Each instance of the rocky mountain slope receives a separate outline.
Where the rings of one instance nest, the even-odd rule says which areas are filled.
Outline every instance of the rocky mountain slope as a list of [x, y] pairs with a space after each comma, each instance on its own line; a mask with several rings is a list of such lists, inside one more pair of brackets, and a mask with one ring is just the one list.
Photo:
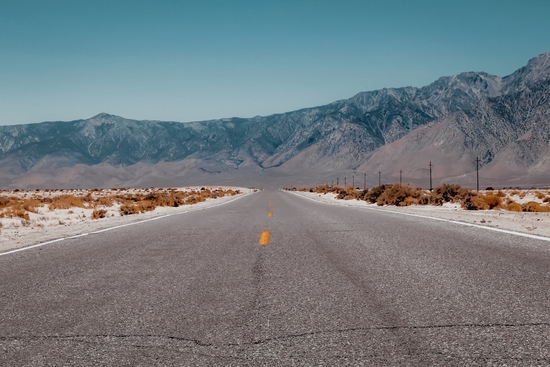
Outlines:
[[486, 184], [524, 186], [550, 184], [550, 176], [547, 165], [550, 161], [550, 79], [532, 84], [518, 92], [493, 98], [482, 99], [474, 108], [450, 114], [437, 121], [421, 127], [408, 135], [377, 150], [368, 161], [357, 169], [361, 172], [373, 172], [384, 171], [386, 176], [395, 180], [400, 169], [407, 180], [418, 184], [423, 181], [423, 187], [428, 185], [428, 165], [431, 160], [433, 166], [433, 177], [438, 181], [457, 182], [471, 186], [475, 183], [474, 172], [476, 168], [476, 159], [479, 159], [482, 181]]
[[[396, 146], [402, 145], [403, 162], [413, 156], [416, 149], [427, 149], [429, 145], [402, 143], [403, 139], [418, 139], [418, 134], [433, 135], [432, 127], [448, 135], [451, 130], [459, 137], [452, 141], [457, 147], [453, 154], [442, 155], [434, 147], [428, 154], [444, 156], [449, 162], [464, 161], [463, 165], [442, 163], [455, 168], [447, 171], [443, 175], [471, 173], [471, 154], [482, 156], [484, 165], [489, 166], [499, 152], [508, 149], [526, 157], [519, 166], [536, 165], [542, 158], [545, 135], [532, 130], [539, 143], [517, 143], [518, 136], [527, 135], [536, 113], [539, 125], [544, 125], [545, 81], [550, 80], [550, 52], [530, 60], [526, 66], [504, 78], [484, 73], [469, 72], [442, 78], [423, 88], [405, 87], [358, 93], [355, 97], [323, 106], [263, 117], [226, 119], [187, 123], [131, 120], [103, 113], [89, 119], [66, 122], [48, 122], [24, 125], [0, 126], [0, 168], [4, 174], [0, 181], [1, 186], [71, 186], [141, 185], [145, 182], [160, 185], [175, 176], [179, 180], [202, 179], [231, 181], [242, 175], [260, 177], [296, 176], [327, 180], [327, 176], [355, 170], [368, 172], [383, 164], [381, 157]], [[92, 171], [93, 180], [82, 181], [83, 174], [74, 174], [79, 170]], [[150, 167], [138, 177], [139, 167]]]

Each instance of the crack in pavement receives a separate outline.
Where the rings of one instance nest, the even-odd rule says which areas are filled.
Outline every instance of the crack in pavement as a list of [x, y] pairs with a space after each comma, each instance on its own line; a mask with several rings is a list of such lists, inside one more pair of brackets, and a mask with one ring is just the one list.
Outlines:
[[78, 334], [73, 335], [40, 335], [18, 336], [0, 336], [0, 341], [27, 340], [53, 339], [64, 340], [98, 338], [114, 338], [118, 339], [141, 338], [153, 338], [166, 339], [187, 342], [195, 344], [201, 347], [215, 347], [214, 343], [205, 343], [197, 339], [193, 339], [181, 337], [166, 335], [144, 334], [92, 334], [88, 335]]
[[[186, 354], [190, 355], [197, 356], [207, 357], [215, 359], [229, 359], [244, 360], [248, 361], [250, 359], [234, 355], [228, 355], [210, 354], [202, 352], [199, 352], [191, 346], [178, 345], [173, 348], [170, 348], [164, 345], [147, 345], [132, 343], [124, 345], [138, 349], [146, 349], [163, 350], [169, 352], [181, 354]], [[62, 340], [71, 340], [90, 345], [96, 345], [100, 346], [106, 344], [98, 341], [89, 340], [85, 340], [93, 336], [87, 336], [85, 337], [71, 338], [67, 337]], [[181, 340], [182, 338], [173, 337], [169, 336], [154, 336], [159, 339], [164, 339], [164, 338], [176, 340]], [[216, 348], [216, 346], [210, 345], [206, 345], [206, 347], [212, 347]], [[185, 348], [190, 350], [183, 350], [178, 348]], [[147, 337], [151, 337], [149, 334], [146, 338]], [[129, 338], [133, 336], [128, 336]]]
[[152, 334], [115, 334], [111, 335], [107, 334], [75, 335], [44, 335], [12, 336], [0, 336], [0, 341], [33, 340], [47, 339], [70, 340], [88, 338], [115, 338], [119, 339], [138, 338], [151, 338], [166, 339], [178, 341], [189, 342], [201, 347], [237, 347], [249, 345], [257, 345], [267, 343], [272, 341], [316, 335], [363, 331], [384, 330], [403, 330], [426, 329], [465, 328], [499, 328], [522, 327], [550, 326], [550, 322], [538, 322], [534, 323], [520, 323], [516, 324], [510, 323], [503, 323], [481, 324], [477, 323], [463, 324], [422, 325], [384, 326], [358, 327], [333, 330], [315, 331], [278, 336], [270, 338], [260, 339], [252, 342], [219, 344], [209, 343], [196, 339], [168, 335]]

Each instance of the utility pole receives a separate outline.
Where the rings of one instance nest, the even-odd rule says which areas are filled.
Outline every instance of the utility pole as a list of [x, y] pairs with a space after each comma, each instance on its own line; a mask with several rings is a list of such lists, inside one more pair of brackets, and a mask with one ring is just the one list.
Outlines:
[[433, 190], [432, 181], [432, 168], [433, 166], [430, 160], [429, 165], [429, 174], [430, 182], [430, 186], [429, 190], [431, 191]]
[[354, 174], [352, 177], [352, 187], [355, 188], [354, 181]]
[[336, 183], [337, 181], [336, 186], [339, 186], [339, 178], [337, 177]]
[[347, 186], [347, 177], [344, 177], [344, 188], [348, 187]]
[[476, 157], [476, 188], [479, 193], [479, 161], [480, 163], [479, 157]]
[[400, 168], [399, 175], [399, 181], [401, 187], [402, 184], [402, 171]]
[[381, 171], [377, 172], [379, 173], [379, 180], [378, 181], [380, 187], [381, 185]]
[[364, 175], [364, 190], [366, 190], [366, 172]]

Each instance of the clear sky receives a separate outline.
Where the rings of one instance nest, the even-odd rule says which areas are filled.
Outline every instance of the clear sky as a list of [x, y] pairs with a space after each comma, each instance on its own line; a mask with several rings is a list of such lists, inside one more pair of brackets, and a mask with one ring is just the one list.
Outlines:
[[249, 1], [183, 0], [0, 0], [0, 125], [87, 118], [101, 112], [137, 119], [192, 121], [238, 116], [247, 117], [277, 113], [324, 104], [350, 97], [359, 92], [387, 87], [424, 86], [441, 76], [467, 71], [484, 71], [504, 77], [525, 64], [529, 59], [550, 50], [550, 0], [433, 0], [346, 0], [253, 0]]

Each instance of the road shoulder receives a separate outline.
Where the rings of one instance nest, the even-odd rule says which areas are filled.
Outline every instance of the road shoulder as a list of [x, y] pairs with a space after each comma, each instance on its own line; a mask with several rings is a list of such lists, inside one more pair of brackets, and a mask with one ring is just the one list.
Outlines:
[[462, 209], [458, 205], [448, 204], [441, 206], [421, 206], [415, 205], [403, 207], [399, 206], [380, 206], [357, 200], [346, 200], [336, 199], [336, 195], [331, 193], [324, 194], [294, 191], [291, 193], [326, 204], [392, 212], [397, 213], [464, 223], [475, 225], [480, 227], [498, 229], [517, 232], [530, 235], [546, 237], [550, 238], [550, 213], [538, 213], [512, 212], [501, 210], [487, 210], [471, 211]]

